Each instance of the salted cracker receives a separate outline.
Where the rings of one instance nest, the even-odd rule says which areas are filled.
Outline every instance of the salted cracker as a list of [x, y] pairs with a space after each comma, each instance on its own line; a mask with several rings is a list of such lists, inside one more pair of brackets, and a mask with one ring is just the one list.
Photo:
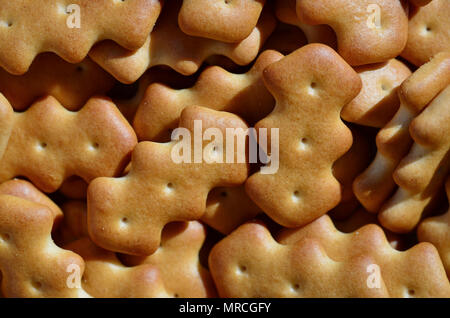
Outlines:
[[167, 65], [183, 75], [190, 75], [196, 72], [204, 61], [209, 57], [215, 55], [223, 55], [230, 58], [234, 62], [240, 65], [246, 65], [255, 59], [264, 42], [274, 29], [276, 22], [270, 11], [265, 10], [262, 14], [258, 23], [248, 37], [237, 43], [227, 43], [209, 39], [189, 36], [180, 30], [176, 22], [178, 16], [180, 1], [167, 1], [159, 19], [154, 29], [149, 35], [144, 45], [135, 51], [129, 51], [111, 41], [106, 41], [95, 46], [90, 52], [89, 56], [97, 63], [122, 83], [133, 83], [150, 67], [158, 65]]
[[102, 97], [92, 97], [79, 112], [71, 112], [64, 108], [55, 98], [48, 96], [36, 102], [27, 111], [20, 113], [15, 112], [12, 121], [13, 127], [4, 156], [0, 161], [0, 180], [5, 181], [17, 176], [25, 176], [41, 190], [47, 192], [55, 192], [66, 178], [75, 175], [82, 177], [87, 182], [99, 176], [113, 176], [120, 173], [137, 141], [135, 133], [111, 101]]
[[267, 88], [275, 96], [276, 106], [272, 113], [257, 123], [254, 127], [259, 131], [263, 128], [267, 128], [267, 141], [272, 139], [272, 128], [279, 129], [279, 148], [269, 150], [278, 155], [279, 170], [272, 174], [265, 174], [258, 172], [249, 177], [246, 183], [246, 190], [251, 199], [267, 214], [278, 223], [287, 227], [294, 227], [306, 224], [335, 207], [341, 199], [341, 189], [339, 183], [332, 174], [332, 164], [349, 149], [352, 143], [351, 132], [340, 119], [341, 108], [356, 96], [361, 88], [361, 80], [354, 70], [332, 49], [322, 44], [310, 44], [293, 52], [279, 61], [268, 66], [262, 75]]
[[[175, 221], [186, 221], [200, 219], [205, 212], [207, 196], [211, 189], [222, 186], [236, 186], [244, 183], [248, 175], [248, 165], [244, 153], [239, 153], [236, 141], [233, 146], [220, 147], [220, 140], [197, 140], [209, 128], [216, 128], [217, 134], [222, 133], [224, 145], [236, 136], [226, 136], [226, 128], [236, 128], [247, 129], [247, 125], [237, 115], [194, 106], [184, 109], [180, 119], [179, 128], [187, 128], [181, 131], [183, 137], [168, 143], [140, 142], [133, 151], [130, 171], [126, 176], [119, 178], [98, 178], [91, 182], [88, 189], [88, 226], [90, 236], [95, 243], [106, 249], [127, 254], [140, 255], [149, 255], [156, 251], [160, 244], [162, 228], [168, 223]], [[226, 152], [232, 155], [232, 163], [226, 161]], [[173, 155], [181, 152], [185, 155], [180, 158]], [[244, 159], [241, 164], [237, 161], [242, 155]], [[205, 157], [195, 159], [199, 155]]]

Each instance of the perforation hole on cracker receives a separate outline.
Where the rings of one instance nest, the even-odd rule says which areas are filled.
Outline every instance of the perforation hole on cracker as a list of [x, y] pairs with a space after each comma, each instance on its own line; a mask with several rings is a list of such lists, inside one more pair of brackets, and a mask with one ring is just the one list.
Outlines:
[[0, 239], [5, 242], [11, 241], [10, 240], [11, 238], [9, 234], [7, 233], [3, 233], [1, 234], [0, 235]]

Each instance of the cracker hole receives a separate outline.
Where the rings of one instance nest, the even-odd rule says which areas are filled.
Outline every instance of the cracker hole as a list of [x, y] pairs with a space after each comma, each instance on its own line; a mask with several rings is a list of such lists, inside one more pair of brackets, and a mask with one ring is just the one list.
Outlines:
[[38, 149], [40, 150], [44, 150], [48, 146], [46, 142], [39, 142], [38, 145]]
[[127, 227], [129, 222], [129, 219], [126, 217], [122, 217], [120, 220], [120, 226], [123, 227]]
[[179, 298], [179, 294], [177, 293], [175, 293], [174, 296], [175, 298]]
[[316, 93], [317, 83], [315, 82], [311, 82], [308, 88], [308, 93], [311, 95], [316, 95]]
[[226, 4], [230, 4], [231, 2], [231, 0], [224, 0], [225, 5]]
[[292, 286], [292, 290], [296, 292], [300, 289], [300, 284], [296, 283], [295, 282]]
[[99, 148], [99, 143], [95, 142], [94, 142], [89, 145], [89, 149], [93, 151], [96, 150], [100, 149]]
[[32, 284], [33, 288], [37, 289], [38, 290], [42, 288], [42, 283], [38, 281], [33, 281]]
[[226, 191], [223, 191], [220, 193], [221, 197], [227, 197], [227, 195], [228, 195]]
[[8, 233], [2, 233], [4, 234], [0, 234], [0, 238], [4, 241], [6, 242], [10, 240], [11, 237], [10, 236]]
[[309, 140], [306, 138], [302, 138], [299, 143], [299, 148], [302, 150], [306, 150], [308, 146]]
[[12, 22], [9, 22], [4, 20], [0, 20], [0, 26], [7, 28], [8, 28], [12, 26]]
[[76, 67], [76, 71], [79, 72], [83, 72], [84, 70], [84, 68], [80, 65]]
[[427, 26], [425, 28], [426, 33], [427, 32], [431, 32], [431, 27]]
[[169, 184], [168, 182], [165, 188], [165, 192], [169, 194], [170, 193], [172, 192], [174, 187], [173, 183], [169, 182]]
[[382, 85], [381, 83], [381, 88], [383, 91], [387, 91], [389, 89], [388, 85], [387, 85], [383, 83]]
[[408, 295], [412, 297], [415, 295], [415, 290], [413, 289], [408, 289]]
[[297, 190], [293, 192], [292, 196], [292, 200], [295, 204], [296, 203], [300, 201], [300, 192]]
[[239, 274], [245, 274], [247, 271], [247, 267], [244, 265], [239, 265], [237, 271]]

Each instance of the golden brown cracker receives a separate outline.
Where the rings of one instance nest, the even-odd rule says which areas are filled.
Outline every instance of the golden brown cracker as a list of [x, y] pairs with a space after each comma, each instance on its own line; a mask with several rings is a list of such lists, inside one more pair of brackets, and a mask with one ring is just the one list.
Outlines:
[[85, 270], [81, 280], [82, 288], [94, 297], [101, 298], [159, 298], [168, 297], [160, 272], [158, 269], [151, 265], [145, 264], [133, 267], [127, 267], [122, 264], [114, 253], [103, 249], [93, 244], [89, 238], [85, 237], [70, 244], [64, 247], [82, 256], [85, 263]]
[[[23, 0], [3, 1], [0, 6], [0, 41], [2, 48], [0, 55], [0, 66], [14, 74], [22, 74], [26, 72], [37, 54], [41, 52], [54, 52], [69, 62], [78, 63], [87, 55], [91, 47], [98, 41], [109, 39], [130, 50], [137, 49], [144, 44], [146, 37], [151, 30], [161, 10], [161, 4], [159, 0], [134, 0], [122, 1], [100, 0], [93, 1], [87, 0], [65, 0], [56, 2], [41, 0], [31, 1]], [[77, 27], [75, 19], [81, 22]]]
[[279, 163], [279, 169], [274, 174], [264, 174], [258, 172], [249, 177], [246, 183], [246, 190], [252, 200], [266, 213], [279, 224], [289, 227], [294, 227], [306, 224], [335, 207], [340, 201], [341, 192], [339, 183], [332, 174], [332, 164], [350, 148], [352, 141], [351, 132], [340, 119], [341, 108], [359, 93], [361, 86], [361, 80], [354, 70], [332, 49], [322, 44], [310, 44], [295, 51], [279, 61], [268, 66], [265, 70], [263, 76], [267, 89], [275, 96], [276, 104], [273, 112], [255, 125], [256, 129], [266, 128], [268, 141], [272, 138], [272, 129], [279, 133], [279, 148], [269, 150], [276, 154], [279, 149], [279, 158], [271, 158]]
[[197, 71], [206, 58], [215, 55], [225, 55], [239, 65], [249, 64], [257, 55], [264, 42], [274, 29], [276, 22], [270, 11], [265, 10], [262, 14], [258, 23], [249, 36], [239, 43], [226, 43], [214, 40], [189, 36], [181, 31], [176, 24], [180, 1], [168, 1], [165, 6], [157, 24], [144, 45], [136, 51], [130, 51], [123, 48], [111, 41], [100, 43], [91, 50], [90, 57], [118, 80], [124, 83], [131, 83], [135, 81], [149, 68], [156, 65], [167, 65], [183, 75], [191, 75]]
[[[333, 222], [338, 230], [345, 233], [349, 233], [357, 231], [360, 228], [366, 225], [371, 224], [376, 224], [380, 226], [378, 219], [376, 214], [371, 213], [367, 211], [362, 208], [359, 208], [352, 214], [347, 218], [343, 220], [337, 220], [333, 219]], [[394, 249], [402, 251], [408, 246], [408, 241], [405, 237], [398, 234], [385, 229], [383, 229], [387, 239], [390, 244]]]
[[339, 53], [349, 64], [353, 66], [384, 62], [398, 56], [405, 47], [408, 35], [408, 20], [407, 11], [401, 0], [361, 0], [357, 1], [347, 0], [296, 0], [296, 13], [301, 22], [310, 25], [318, 25], [325, 24], [331, 26], [336, 33]]
[[279, 233], [277, 240], [283, 244], [289, 245], [307, 239], [313, 239], [318, 241], [323, 247], [328, 256], [335, 261], [342, 261], [360, 255], [369, 256], [378, 267], [390, 297], [450, 297], [450, 284], [446, 277], [442, 262], [435, 247], [431, 244], [420, 243], [403, 252], [395, 250], [389, 243], [382, 229], [374, 223], [364, 226], [351, 233], [346, 234], [338, 231], [328, 216], [325, 215], [301, 229], [285, 229]]
[[[166, 84], [180, 89], [188, 87], [194, 84], [196, 79], [195, 75], [191, 76], [185, 76], [165, 66], [157, 66], [149, 69], [140, 77], [138, 81], [134, 83], [137, 87], [131, 96], [113, 96], [112, 99], [125, 118], [132, 124], [136, 113], [136, 112], [145, 95], [147, 88], [152, 84], [157, 82]], [[118, 84], [120, 85], [128, 87], [128, 85]]]
[[280, 21], [288, 24], [293, 25], [301, 29], [304, 33], [307, 39], [308, 43], [323, 43], [335, 49], [337, 45], [336, 40], [336, 35], [332, 28], [326, 25], [312, 25], [306, 24], [301, 22], [297, 16], [296, 7], [296, 0], [276, 0], [275, 7], [275, 13], [277, 17]]
[[209, 271], [200, 264], [199, 253], [203, 245], [206, 238], [206, 230], [205, 226], [195, 220], [190, 222], [177, 222], [168, 224], [163, 230], [161, 238], [161, 245], [152, 255], [139, 257], [135, 256], [124, 255], [123, 260], [125, 264], [135, 266], [143, 264], [150, 264], [159, 269], [168, 294], [174, 297], [189, 298], [195, 298], [216, 297], [216, 292]]
[[414, 117], [422, 111], [450, 82], [450, 53], [440, 53], [434, 59], [417, 70], [407, 79], [403, 82], [398, 91], [400, 101], [400, 105], [399, 109], [392, 119], [381, 129], [376, 138], [377, 148], [378, 152], [374, 160], [366, 170], [354, 180], [354, 192], [358, 199], [367, 210], [371, 212], [378, 212], [382, 205], [389, 197], [396, 188], [393, 177], [394, 170], [410, 149], [412, 142], [409, 131], [409, 126]]
[[450, 16], [450, 2], [446, 0], [434, 0], [424, 6], [411, 11], [409, 23], [408, 40], [406, 46], [400, 55], [415, 65], [420, 66], [430, 60], [436, 54], [443, 51], [450, 51], [450, 21], [448, 17]]
[[98, 94], [105, 94], [113, 87], [114, 81], [113, 77], [88, 58], [76, 64], [70, 64], [54, 54], [46, 53], [36, 57], [27, 73], [21, 76], [13, 75], [0, 68], [0, 93], [3, 93], [15, 110], [22, 111], [29, 107], [35, 101], [39, 98], [47, 95], [51, 95], [57, 99], [66, 108], [73, 111], [77, 110], [83, 106], [91, 96]]
[[258, 214], [262, 213], [261, 209], [249, 198], [245, 191], [245, 187], [243, 185], [238, 187], [225, 187], [213, 189], [208, 195], [205, 213], [201, 219], [202, 221], [216, 230], [223, 234], [229, 234], [236, 228], [247, 221], [251, 220]]
[[19, 197], [45, 206], [51, 211], [54, 218], [54, 226], [53, 231], [57, 228], [63, 216], [61, 209], [54, 202], [38, 189], [34, 185], [28, 181], [19, 179], [13, 179], [0, 184], [0, 194], [9, 195]]
[[[196, 147], [201, 147], [206, 155], [207, 161], [201, 158], [196, 159], [195, 140], [197, 135], [185, 140], [180, 139], [167, 143], [141, 142], [137, 145], [132, 154], [131, 169], [127, 175], [121, 178], [98, 178], [91, 182], [88, 189], [88, 225], [90, 236], [95, 243], [107, 249], [127, 254], [144, 255], [152, 254], [159, 247], [162, 228], [168, 223], [175, 221], [185, 221], [199, 219], [205, 212], [207, 196], [212, 188], [223, 186], [236, 186], [245, 182], [248, 174], [248, 166], [244, 158], [244, 163], [237, 163], [238, 154], [236, 142], [228, 151], [234, 156], [234, 163], [227, 163], [225, 159], [225, 150], [217, 149], [218, 141], [201, 141]], [[180, 119], [179, 127], [186, 128], [183, 138], [188, 138], [187, 132], [196, 134], [203, 133], [208, 128], [217, 128], [224, 136], [226, 128], [236, 128], [247, 129], [247, 125], [237, 115], [194, 106], [184, 109]], [[185, 158], [174, 158], [173, 153], [179, 154], [181, 150]], [[232, 139], [225, 137], [223, 143]], [[201, 122], [202, 127], [195, 126]], [[187, 153], [190, 146], [191, 152]]]
[[265, 87], [262, 78], [262, 74], [265, 67], [282, 58], [281, 54], [275, 51], [265, 51], [259, 56], [254, 65], [246, 74], [233, 74], [217, 66], [210, 66], [202, 72], [194, 86], [182, 90], [173, 89], [163, 84], [155, 83], [148, 87], [136, 113], [133, 125], [138, 136], [139, 140], [162, 141], [170, 140], [170, 132], [178, 126], [179, 117], [185, 107], [195, 105], [237, 114], [251, 124], [266, 116], [273, 109], [275, 102], [272, 96]]
[[388, 297], [384, 279], [382, 279], [380, 288], [369, 289], [366, 284], [367, 277], [366, 268], [374, 261], [370, 256], [364, 255], [351, 258], [344, 256], [339, 262], [330, 258], [325, 251], [323, 246], [316, 240], [307, 239], [287, 245], [280, 244], [274, 240], [267, 228], [259, 223], [247, 223], [240, 227], [231, 234], [215, 245], [209, 257], [209, 266], [220, 296], [225, 297], [262, 298], [295, 297]]
[[63, 221], [58, 231], [57, 235], [58, 241], [58, 245], [64, 246], [72, 242], [85, 237], [89, 236], [88, 232], [87, 221], [87, 205], [85, 201], [77, 200], [71, 200], [64, 202], [61, 206], [64, 216]]
[[81, 178], [77, 176], [73, 176], [68, 178], [62, 183], [62, 184], [58, 191], [64, 196], [67, 198], [72, 199], [85, 199], [87, 195], [87, 189], [88, 185], [86, 181], [85, 181]]
[[[427, 218], [421, 222], [418, 228], [417, 233], [419, 241], [424, 242], [431, 242], [437, 248], [439, 252], [448, 276], [450, 277], [450, 208], [445, 214], [428, 218]], [[447, 196], [450, 203], [450, 178], [448, 178], [446, 184], [446, 188]]]
[[0, 180], [5, 181], [16, 176], [24, 176], [28, 178], [40, 189], [46, 192], [55, 192], [66, 178], [73, 175], [78, 175], [88, 182], [99, 176], [113, 176], [121, 172], [129, 155], [137, 141], [134, 132], [112, 102], [105, 98], [97, 97], [91, 98], [82, 109], [75, 113], [66, 110], [55, 98], [49, 96], [37, 102], [24, 113], [14, 113], [12, 133], [5, 153], [0, 162]]
[[0, 267], [2, 274], [1, 288], [4, 295], [8, 297], [82, 297], [89, 296], [80, 288], [72, 288], [68, 283], [73, 266], [81, 274], [84, 269], [84, 263], [80, 256], [72, 252], [57, 247], [53, 242], [51, 236], [54, 220], [53, 212], [45, 206], [25, 199], [9, 195], [0, 195]]
[[278, 23], [277, 27], [267, 40], [264, 45], [263, 50], [274, 50], [279, 52], [284, 55], [289, 54], [308, 43], [304, 33], [300, 29], [288, 24], [282, 23]]
[[362, 66], [355, 68], [356, 72], [360, 75], [362, 82], [362, 90], [358, 96], [343, 108], [341, 115], [344, 120], [354, 123], [362, 125], [380, 128], [390, 121], [399, 108], [400, 102], [398, 97], [397, 90], [404, 80], [410, 76], [411, 72], [407, 66], [396, 59], [392, 59], [387, 62], [383, 63]]
[[335, 177], [339, 182], [341, 186], [341, 200], [338, 205], [328, 213], [334, 218], [341, 219], [349, 216], [359, 207], [359, 203], [353, 192], [353, 181], [369, 164], [374, 155], [373, 146], [371, 140], [373, 134], [371, 131], [355, 125], [349, 125], [353, 138], [353, 143], [350, 149], [334, 163], [332, 170]]
[[400, 162], [394, 171], [393, 178], [398, 187], [394, 194], [382, 207], [379, 213], [379, 218], [382, 225], [392, 231], [402, 233], [411, 231], [419, 222], [426, 207], [438, 194], [445, 181], [446, 176], [450, 173], [450, 84], [435, 97], [433, 101], [410, 123], [409, 130], [411, 137], [414, 142], [409, 152]]
[[178, 25], [183, 32], [189, 35], [199, 37], [208, 38], [224, 42], [229, 42], [234, 43], [239, 42], [248, 37], [256, 25], [266, 0], [184, 0], [178, 15]]
[[5, 151], [12, 131], [13, 125], [13, 121], [14, 113], [12, 108], [8, 100], [0, 93], [0, 161], [3, 156]]

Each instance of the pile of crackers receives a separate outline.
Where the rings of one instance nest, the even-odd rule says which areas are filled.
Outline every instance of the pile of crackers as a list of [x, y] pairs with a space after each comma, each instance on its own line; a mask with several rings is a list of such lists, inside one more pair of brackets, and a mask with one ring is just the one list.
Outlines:
[[450, 297], [450, 0], [218, 0], [0, 0], [0, 297]]

